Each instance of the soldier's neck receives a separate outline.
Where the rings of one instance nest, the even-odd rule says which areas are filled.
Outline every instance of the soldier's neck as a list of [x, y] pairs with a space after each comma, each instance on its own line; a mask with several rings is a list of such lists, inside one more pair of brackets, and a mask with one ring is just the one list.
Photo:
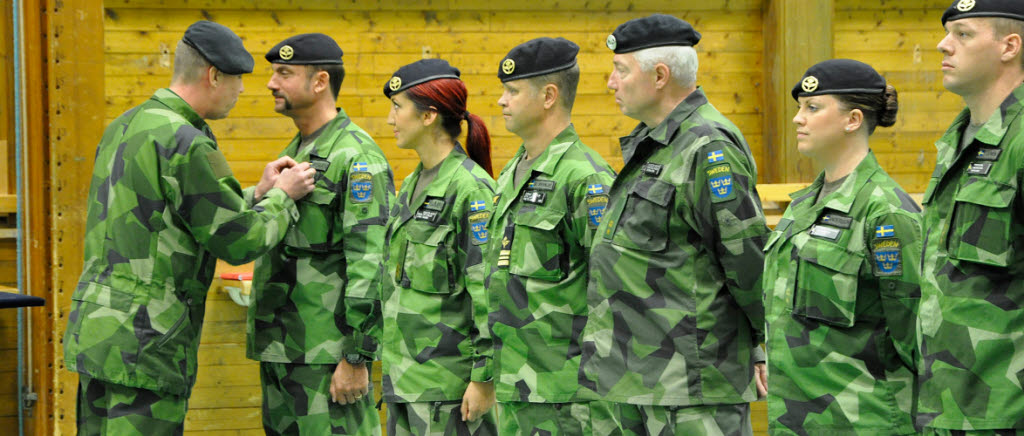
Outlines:
[[[992, 84], [974, 93], [962, 95], [971, 115], [970, 124], [979, 125], [986, 123], [1010, 94], [1024, 82], [1024, 71], [1014, 69], [1003, 74], [994, 80]], [[1014, 61], [1020, 62], [1019, 58]]]
[[522, 136], [524, 147], [526, 151], [526, 158], [532, 159], [542, 154], [555, 138], [570, 125], [571, 121], [567, 115], [563, 116], [550, 116], [546, 117], [532, 129], [530, 134]]
[[335, 118], [339, 112], [332, 102], [320, 102], [304, 111], [293, 113], [291, 116], [302, 137], [306, 137], [315, 132]]

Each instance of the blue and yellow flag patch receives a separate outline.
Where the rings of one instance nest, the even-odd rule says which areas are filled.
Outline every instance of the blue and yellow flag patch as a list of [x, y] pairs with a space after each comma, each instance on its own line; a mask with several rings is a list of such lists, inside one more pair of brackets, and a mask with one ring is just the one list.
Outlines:
[[706, 174], [712, 202], [722, 202], [735, 198], [735, 191], [733, 188], [734, 178], [729, 164], [724, 164], [711, 167], [706, 170]]
[[715, 163], [724, 160], [724, 153], [720, 150], [716, 150], [711, 152], [707, 153], [708, 163]]
[[373, 181], [372, 176], [368, 171], [370, 166], [365, 162], [353, 162], [349, 176], [350, 182], [350, 189], [352, 200], [359, 203], [368, 202], [372, 199], [373, 187]]
[[894, 225], [883, 225], [876, 227], [875, 236], [879, 238], [885, 238], [894, 236]]

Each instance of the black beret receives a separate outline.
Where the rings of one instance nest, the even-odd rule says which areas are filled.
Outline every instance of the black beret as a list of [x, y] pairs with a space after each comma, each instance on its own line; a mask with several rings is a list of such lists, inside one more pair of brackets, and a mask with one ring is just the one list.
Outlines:
[[606, 38], [606, 45], [617, 54], [627, 53], [648, 48], [664, 46], [694, 46], [700, 41], [701, 35], [688, 22], [670, 15], [660, 14], [655, 14], [648, 17], [633, 19], [619, 25], [613, 33]]
[[791, 92], [793, 98], [835, 94], [872, 94], [883, 93], [886, 88], [886, 80], [869, 65], [861, 62], [849, 59], [833, 59], [818, 63], [807, 70], [801, 81], [794, 86]]
[[951, 6], [945, 11], [942, 17], [942, 24], [945, 25], [947, 21], [951, 21], [964, 18], [977, 17], [998, 17], [1007, 18], [1024, 21], [1024, 1], [1018, 0], [955, 0]]
[[383, 90], [385, 96], [390, 98], [392, 94], [400, 92], [419, 84], [430, 81], [445, 78], [460, 79], [460, 71], [456, 68], [452, 67], [447, 61], [440, 59], [422, 59], [399, 68], [384, 85]]
[[342, 64], [343, 51], [331, 37], [321, 33], [308, 33], [292, 36], [282, 41], [269, 50], [265, 55], [265, 59], [272, 63], [303, 65]]
[[197, 50], [209, 63], [224, 73], [234, 75], [247, 74], [253, 72], [254, 60], [250, 53], [246, 50], [241, 39], [230, 29], [220, 24], [205, 20], [201, 20], [194, 23], [187, 28], [182, 39], [185, 43]]
[[508, 53], [500, 64], [498, 70], [498, 77], [503, 83], [510, 81], [543, 75], [571, 68], [577, 64], [576, 56], [580, 49], [578, 45], [563, 38], [555, 38], [543, 37], [528, 41], [515, 47]]

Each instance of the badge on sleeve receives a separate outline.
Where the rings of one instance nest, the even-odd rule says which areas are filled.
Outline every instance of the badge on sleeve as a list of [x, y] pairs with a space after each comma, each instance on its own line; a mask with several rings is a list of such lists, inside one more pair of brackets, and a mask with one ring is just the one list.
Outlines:
[[350, 188], [352, 200], [359, 203], [369, 202], [372, 198], [373, 185], [372, 176], [368, 171], [369, 168], [367, 162], [354, 162], [351, 168], [349, 177], [350, 181]]
[[589, 184], [585, 201], [586, 201], [588, 210], [588, 221], [591, 227], [597, 227], [603, 218], [603, 214], [610, 198], [605, 193], [603, 184]]
[[720, 161], [724, 160], [724, 153], [720, 150], [715, 150], [717, 151], [707, 152], [708, 163], [716, 163]]
[[710, 193], [712, 194], [711, 200], [715, 203], [730, 200], [735, 197], [735, 192], [733, 188], [734, 181], [730, 165], [726, 163], [708, 168], [706, 171]]
[[470, 212], [468, 217], [473, 245], [481, 245], [487, 243], [489, 239], [487, 227], [488, 221], [492, 213], [487, 210], [486, 202], [482, 200], [477, 200], [470, 203]]
[[[890, 276], [897, 276], [902, 275], [901, 260], [901, 250], [900, 241], [895, 238], [885, 238], [881, 239], [876, 239], [872, 244], [872, 255], [875, 262], [874, 274], [879, 277]], [[892, 226], [879, 226], [881, 227], [890, 227], [890, 236]]]

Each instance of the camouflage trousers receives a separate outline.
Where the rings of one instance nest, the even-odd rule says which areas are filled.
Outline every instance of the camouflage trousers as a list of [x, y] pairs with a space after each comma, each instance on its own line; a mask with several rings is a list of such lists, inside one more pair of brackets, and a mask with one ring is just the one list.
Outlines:
[[969, 430], [954, 430], [946, 429], [926, 428], [922, 434], [932, 436], [1024, 436], [1024, 429]]
[[262, 419], [266, 435], [381, 435], [380, 419], [375, 406], [372, 382], [368, 394], [363, 396], [357, 403], [345, 405], [336, 403], [331, 399], [329, 388], [336, 364], [300, 364], [260, 362], [262, 393]]
[[672, 435], [689, 436], [749, 436], [753, 435], [750, 417], [750, 407], [748, 403], [740, 404], [685, 406], [658, 406], [592, 401], [590, 411], [594, 436], [668, 436]]
[[101, 435], [122, 436], [144, 435], [149, 436], [182, 435], [187, 407], [187, 397], [110, 383], [80, 374], [79, 389], [76, 406], [78, 435], [83, 436]]
[[461, 412], [461, 401], [441, 402], [387, 403], [387, 436], [494, 436], [498, 434], [494, 410], [490, 411], [474, 421], [463, 422]]
[[503, 436], [520, 435], [528, 436], [537, 435], [548, 435], [587, 436], [591, 435], [589, 402], [569, 403], [540, 403], [518, 402], [501, 402], [500, 407], [500, 432]]

